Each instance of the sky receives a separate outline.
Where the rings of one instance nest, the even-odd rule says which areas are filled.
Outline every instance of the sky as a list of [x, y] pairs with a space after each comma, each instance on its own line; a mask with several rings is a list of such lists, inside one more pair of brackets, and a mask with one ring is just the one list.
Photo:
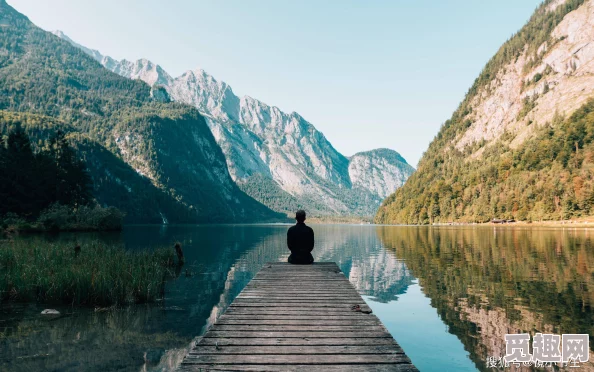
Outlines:
[[161, 65], [172, 77], [200, 67], [216, 78], [229, 84], [238, 96], [248, 95], [287, 112], [297, 112], [322, 132], [338, 151], [347, 156], [376, 148], [390, 148], [399, 152], [414, 167], [444, 121], [450, 117], [486, 63], [496, 52], [502, 43], [525, 24], [541, 0], [247, 0], [8, 0], [7, 2], [44, 30], [62, 30], [74, 41], [117, 59], [147, 58]]

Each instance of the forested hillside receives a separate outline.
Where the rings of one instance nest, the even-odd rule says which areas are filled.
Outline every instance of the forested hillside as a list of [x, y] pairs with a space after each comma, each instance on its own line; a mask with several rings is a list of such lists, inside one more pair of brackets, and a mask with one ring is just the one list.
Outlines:
[[594, 214], [594, 147], [592, 143], [594, 130], [594, 84], [591, 62], [594, 58], [592, 21], [594, 17], [593, 1], [568, 0], [564, 1], [545, 1], [521, 30], [503, 45], [488, 63], [450, 119], [446, 121], [419, 163], [418, 169], [402, 187], [384, 201], [374, 220], [379, 223], [403, 223], [422, 224], [453, 221], [484, 222], [494, 218], [514, 218], [520, 220], [555, 220]]
[[125, 211], [129, 222], [215, 222], [270, 219], [277, 215], [239, 190], [229, 176], [224, 157], [203, 118], [195, 108], [180, 104], [166, 102], [166, 97], [151, 91], [151, 87], [142, 81], [126, 79], [107, 70], [88, 55], [52, 34], [39, 29], [25, 17], [0, 0], [0, 110], [4, 110], [2, 121], [5, 128], [16, 118], [8, 112], [18, 112], [38, 115], [24, 118], [28, 131], [34, 136], [57, 125], [66, 129], [69, 139], [79, 150], [80, 155], [87, 160], [96, 197], [101, 204], [113, 205]]

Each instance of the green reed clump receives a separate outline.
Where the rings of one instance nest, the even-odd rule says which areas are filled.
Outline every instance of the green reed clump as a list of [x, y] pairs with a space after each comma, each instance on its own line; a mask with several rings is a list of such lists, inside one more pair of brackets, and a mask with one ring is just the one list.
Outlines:
[[0, 241], [0, 300], [35, 301], [54, 303], [64, 303], [89, 306], [140, 303], [154, 301], [163, 294], [166, 275], [173, 262], [173, 251], [164, 249], [150, 252], [130, 252], [117, 245], [110, 245], [97, 241], [79, 245], [79, 250], [72, 244], [60, 242], [35, 242], [16, 240]]

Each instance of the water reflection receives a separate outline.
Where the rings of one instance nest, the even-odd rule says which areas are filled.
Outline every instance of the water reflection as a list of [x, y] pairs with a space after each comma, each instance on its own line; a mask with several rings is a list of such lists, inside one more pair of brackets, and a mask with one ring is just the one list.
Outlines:
[[[594, 271], [594, 253], [590, 231], [527, 229], [394, 227], [350, 225], [315, 225], [316, 247], [313, 253], [316, 260], [336, 262], [421, 370], [484, 370], [486, 357], [503, 355], [504, 349], [504, 334], [521, 332], [592, 333], [593, 321], [591, 284]], [[178, 277], [167, 284], [166, 297], [162, 303], [101, 312], [61, 307], [64, 317], [48, 321], [39, 316], [44, 305], [3, 305], [0, 309], [0, 370], [91, 370], [165, 371], [173, 369], [182, 359], [194, 339], [212, 325], [266, 261], [286, 261], [289, 252], [285, 249], [286, 225], [222, 225], [215, 226], [130, 226], [120, 234], [63, 234], [51, 237], [26, 237], [33, 244], [42, 244], [41, 239], [62, 239], [79, 242], [88, 239], [100, 239], [109, 242], [121, 242], [130, 250], [148, 249], [182, 242], [187, 264]]]
[[[127, 249], [134, 250], [171, 246], [178, 240], [183, 246], [187, 264], [178, 277], [167, 284], [166, 297], [161, 304], [100, 312], [89, 310], [58, 307], [66, 316], [50, 321], [41, 318], [39, 313], [46, 305], [2, 305], [0, 316], [0, 370], [81, 370], [113, 370], [148, 371], [169, 370], [181, 361], [195, 336], [202, 334], [225, 310], [243, 288], [266, 262], [287, 260], [288, 254], [286, 247], [286, 226], [258, 225], [221, 225], [217, 226], [130, 226], [120, 234], [62, 234], [54, 236], [20, 237], [29, 240], [31, 244], [42, 244], [44, 239], [60, 239], [72, 242], [99, 239], [109, 243], [123, 242]], [[316, 226], [316, 247], [314, 254], [317, 261], [335, 261], [361, 292], [383, 302], [391, 301], [404, 291], [412, 279], [403, 263], [381, 248], [375, 229], [365, 226], [329, 226]]]
[[[486, 357], [505, 355], [504, 334], [509, 333], [581, 333], [594, 334], [594, 313], [592, 309], [593, 292], [594, 254], [592, 243], [592, 231], [586, 230], [479, 228], [413, 228], [381, 228], [377, 230], [385, 247], [405, 262], [431, 301], [431, 306], [435, 307], [451, 332], [461, 340], [478, 369], [485, 370]], [[592, 362], [581, 369], [592, 370]], [[591, 336], [590, 345], [594, 346]]]

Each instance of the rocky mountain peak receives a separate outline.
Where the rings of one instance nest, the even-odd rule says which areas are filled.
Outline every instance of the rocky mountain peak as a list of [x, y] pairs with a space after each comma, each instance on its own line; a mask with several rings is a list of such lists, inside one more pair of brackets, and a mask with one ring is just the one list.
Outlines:
[[354, 186], [370, 190], [384, 198], [403, 185], [414, 170], [398, 152], [385, 148], [357, 153], [349, 158], [349, 175]]
[[[382, 156], [381, 152], [357, 156], [350, 166], [349, 160], [335, 149], [322, 133], [296, 112], [286, 113], [279, 109], [249, 96], [237, 97], [229, 85], [216, 79], [201, 69], [190, 70], [176, 78], [172, 78], [157, 65], [145, 60], [131, 62], [102, 58], [101, 63], [112, 71], [132, 79], [140, 79], [151, 85], [159, 84], [165, 88], [172, 100], [195, 106], [206, 118], [210, 129], [226, 157], [228, 169], [232, 177], [245, 192], [272, 208], [271, 200], [280, 199], [285, 201], [275, 206], [276, 210], [288, 211], [297, 207], [305, 207], [317, 214], [344, 215], [372, 215], [384, 196], [395, 190], [415, 170], [402, 159], [392, 156]], [[88, 53], [93, 51], [74, 44]]]
[[84, 52], [92, 57], [99, 62], [103, 61], [104, 56], [98, 51], [93, 49], [88, 48], [79, 44], [75, 42], [66, 35], [63, 31], [59, 30], [53, 30], [55, 31], [51, 31], [51, 33], [64, 40], [68, 42], [74, 46], [80, 49]]

